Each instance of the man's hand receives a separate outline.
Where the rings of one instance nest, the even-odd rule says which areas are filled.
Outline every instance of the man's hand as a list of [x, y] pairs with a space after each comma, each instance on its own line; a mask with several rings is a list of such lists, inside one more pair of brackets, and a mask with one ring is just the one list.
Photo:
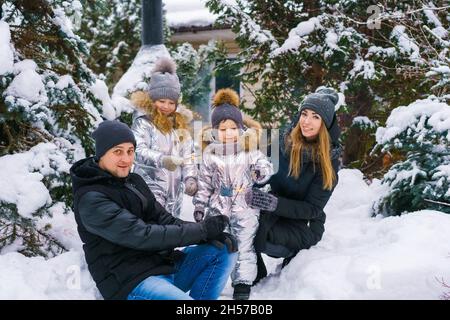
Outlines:
[[203, 226], [207, 234], [206, 237], [207, 240], [213, 240], [217, 238], [224, 230], [229, 223], [229, 219], [227, 216], [223, 215], [219, 215], [217, 216], [209, 216], [205, 218], [202, 222], [199, 222], [204, 225]]
[[224, 232], [223, 233], [219, 235], [216, 239], [210, 241], [210, 243], [220, 249], [222, 249], [224, 245], [226, 246], [229, 253], [233, 253], [238, 251], [238, 243], [236, 238], [232, 235], [228, 233]]

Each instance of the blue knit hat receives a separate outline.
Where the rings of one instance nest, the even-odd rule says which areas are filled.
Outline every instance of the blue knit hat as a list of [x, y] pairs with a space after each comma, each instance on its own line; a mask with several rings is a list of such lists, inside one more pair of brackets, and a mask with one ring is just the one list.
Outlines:
[[136, 148], [136, 141], [133, 133], [129, 127], [125, 124], [121, 122], [114, 120], [106, 120], [101, 123], [98, 127], [92, 134], [92, 136], [95, 140], [95, 144], [96, 152], [95, 157], [98, 161], [107, 151], [113, 147], [126, 142], [131, 142]]

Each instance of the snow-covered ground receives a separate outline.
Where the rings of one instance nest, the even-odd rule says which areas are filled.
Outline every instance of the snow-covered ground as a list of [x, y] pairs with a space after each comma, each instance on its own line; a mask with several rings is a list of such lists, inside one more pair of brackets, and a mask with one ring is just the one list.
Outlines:
[[[364, 181], [360, 171], [344, 169], [339, 173], [340, 181], [326, 208], [327, 215], [326, 230], [322, 241], [311, 249], [300, 252], [281, 273], [278, 267], [282, 260], [264, 257], [268, 265], [269, 276], [252, 289], [251, 299], [439, 299], [446, 290], [439, 281], [450, 282], [450, 215], [435, 211], [423, 211], [411, 213], [400, 217], [374, 218], [370, 217], [370, 205], [380, 192], [380, 184], [376, 181], [369, 186]], [[73, 217], [56, 215], [52, 222], [59, 238], [63, 237], [72, 249], [68, 252], [47, 261], [41, 258], [27, 258], [15, 252], [3, 252], [0, 256], [0, 299], [101, 299], [87, 270]], [[186, 198], [183, 214], [184, 219], [191, 220], [193, 207], [188, 196]], [[232, 289], [229, 282], [222, 295], [221, 299], [231, 299]]]
[[423, 211], [407, 214], [400, 217], [370, 217], [370, 207], [380, 190], [380, 185], [376, 180], [370, 187], [364, 182], [362, 173], [357, 170], [342, 170], [339, 174], [340, 181], [325, 209], [327, 213], [326, 230], [322, 240], [315, 246], [308, 250], [301, 251], [282, 272], [263, 281], [254, 289], [252, 299], [439, 299], [444, 290], [439, 280], [443, 279], [450, 283], [450, 215], [435, 211]]

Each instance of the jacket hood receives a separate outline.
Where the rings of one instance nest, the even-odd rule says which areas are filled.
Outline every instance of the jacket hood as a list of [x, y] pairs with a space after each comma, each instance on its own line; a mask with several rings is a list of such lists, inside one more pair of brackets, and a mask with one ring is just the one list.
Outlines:
[[[131, 95], [130, 100], [135, 109], [133, 113], [133, 122], [137, 118], [143, 116], [148, 115], [150, 110], [153, 108], [151, 99], [148, 93], [143, 91], [136, 91]], [[186, 123], [190, 123], [194, 117], [193, 112], [184, 105], [179, 103], [177, 107], [175, 112], [183, 117]]]
[[132, 121], [134, 122], [137, 118], [144, 117], [148, 119], [149, 119], [145, 112], [139, 109], [138, 109], [134, 110], [134, 111], [132, 115]]
[[107, 182], [105, 181], [116, 179], [109, 173], [101, 169], [98, 165], [93, 156], [85, 159], [80, 160], [73, 165], [70, 170], [70, 174], [72, 179], [73, 189], [74, 194], [79, 188], [84, 186]]

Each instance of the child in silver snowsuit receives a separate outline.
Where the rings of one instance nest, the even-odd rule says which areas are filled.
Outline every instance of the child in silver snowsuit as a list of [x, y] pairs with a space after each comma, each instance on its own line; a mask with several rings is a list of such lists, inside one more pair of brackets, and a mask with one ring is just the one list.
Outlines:
[[251, 286], [256, 277], [257, 271], [257, 257], [253, 247], [253, 240], [258, 228], [259, 210], [251, 208], [246, 204], [244, 196], [246, 191], [252, 188], [254, 183], [262, 184], [266, 182], [273, 173], [273, 166], [267, 157], [257, 148], [261, 129], [261, 125], [257, 122], [248, 118], [243, 119], [241, 112], [238, 108], [239, 100], [237, 93], [230, 89], [221, 89], [215, 95], [213, 104], [214, 108], [211, 119], [212, 127], [203, 129], [202, 135], [203, 145], [202, 163], [199, 168], [198, 191], [192, 200], [195, 207], [194, 217], [197, 222], [201, 221], [205, 215], [227, 215], [230, 219], [230, 233], [237, 239], [239, 251], [237, 262], [231, 276], [234, 289], [233, 299], [248, 299]]
[[160, 58], [157, 62], [151, 77], [148, 92], [137, 91], [132, 94], [131, 101], [137, 109], [133, 115], [133, 122], [131, 128], [136, 138], [136, 156], [133, 171], [143, 177], [157, 200], [163, 207], [175, 217], [179, 217], [184, 193], [193, 196], [197, 190], [197, 167], [195, 163], [193, 141], [187, 128], [190, 120], [182, 110], [183, 106], [178, 104], [180, 93], [180, 83], [175, 71], [176, 66], [173, 61], [167, 58]]

